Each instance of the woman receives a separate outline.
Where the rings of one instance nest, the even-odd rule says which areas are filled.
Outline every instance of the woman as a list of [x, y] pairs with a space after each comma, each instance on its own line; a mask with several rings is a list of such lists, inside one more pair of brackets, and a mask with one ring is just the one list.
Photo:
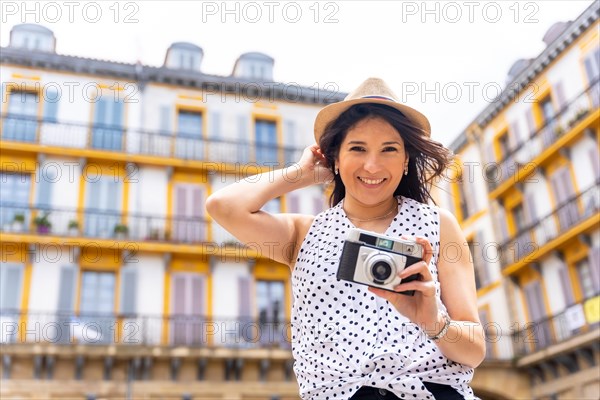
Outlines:
[[[427, 203], [430, 199], [429, 188], [432, 180], [443, 172], [449, 161], [449, 153], [442, 145], [429, 139], [429, 121], [417, 111], [402, 104], [382, 80], [371, 77], [343, 101], [322, 108], [315, 122], [315, 144], [306, 149], [296, 167], [263, 174], [227, 187], [211, 195], [207, 201], [207, 210], [217, 222], [243, 242], [257, 242], [264, 254], [291, 267], [293, 288], [292, 335], [295, 370], [303, 399], [370, 399], [377, 398], [450, 399], [475, 398], [469, 386], [474, 367], [481, 363], [485, 354], [484, 336], [477, 314], [474, 274], [467, 243], [457, 222], [451, 214]], [[339, 257], [348, 230], [355, 227], [394, 237], [414, 238], [424, 249], [424, 259], [398, 273], [401, 279], [419, 273], [419, 279], [397, 285], [395, 291], [415, 291], [413, 297], [335, 279]], [[316, 216], [289, 214], [273, 215], [259, 210], [269, 201], [299, 188], [332, 181], [331, 208]], [[462, 250], [450, 260], [439, 251], [449, 246]]]

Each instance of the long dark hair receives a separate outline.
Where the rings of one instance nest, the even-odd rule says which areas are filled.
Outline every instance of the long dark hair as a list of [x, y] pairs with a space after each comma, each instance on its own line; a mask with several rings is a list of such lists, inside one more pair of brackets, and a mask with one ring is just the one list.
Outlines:
[[[335, 161], [338, 157], [341, 145], [347, 134], [358, 122], [368, 118], [382, 118], [398, 131], [404, 142], [405, 149], [409, 157], [408, 174], [403, 178], [393, 194], [411, 198], [422, 203], [435, 202], [431, 196], [430, 191], [434, 179], [442, 174], [452, 159], [452, 153], [440, 143], [432, 140], [406, 118], [400, 111], [385, 105], [372, 103], [351, 106], [327, 126], [319, 141], [319, 146], [333, 173]], [[329, 200], [330, 206], [334, 206], [345, 197], [345, 187], [339, 175], [334, 175], [333, 190]]]

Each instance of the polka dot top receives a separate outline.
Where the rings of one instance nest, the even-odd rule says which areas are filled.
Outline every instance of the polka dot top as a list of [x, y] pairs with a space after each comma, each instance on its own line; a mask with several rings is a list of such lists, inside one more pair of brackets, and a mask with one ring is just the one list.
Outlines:
[[[423, 386], [422, 381], [450, 385], [467, 399], [476, 399], [469, 385], [473, 374], [473, 369], [447, 359], [418, 326], [412, 323], [385, 300], [369, 292], [364, 285], [337, 280], [336, 275], [340, 254], [348, 229], [355, 227], [345, 214], [341, 203], [317, 215], [302, 244], [292, 275], [293, 298], [292, 323], [292, 348], [295, 360], [294, 367], [302, 399], [349, 399], [362, 385], [386, 389], [403, 399], [434, 399], [433, 395]], [[399, 203], [399, 212], [385, 232], [388, 236], [397, 237], [401, 235], [424, 236], [431, 242], [434, 252], [430, 267], [437, 289], [436, 293], [440, 307], [445, 309], [440, 300], [440, 289], [436, 267], [440, 244], [439, 233], [439, 214], [437, 208], [404, 197]]]

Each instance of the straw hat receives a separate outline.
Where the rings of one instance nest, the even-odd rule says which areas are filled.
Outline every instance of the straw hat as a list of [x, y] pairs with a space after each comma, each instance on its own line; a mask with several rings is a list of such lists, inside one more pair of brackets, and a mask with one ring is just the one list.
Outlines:
[[429, 137], [431, 133], [431, 128], [428, 119], [418, 111], [399, 102], [397, 97], [383, 80], [379, 78], [369, 78], [350, 94], [349, 93], [343, 101], [331, 104], [321, 109], [316, 118], [314, 126], [314, 133], [317, 144], [320, 138], [328, 124], [336, 119], [345, 111], [353, 105], [367, 103], [373, 103], [386, 105], [398, 110], [424, 134]]

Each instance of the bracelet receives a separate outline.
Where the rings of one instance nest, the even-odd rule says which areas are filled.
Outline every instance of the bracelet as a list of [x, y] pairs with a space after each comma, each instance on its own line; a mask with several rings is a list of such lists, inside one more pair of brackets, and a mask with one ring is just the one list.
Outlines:
[[436, 335], [432, 336], [427, 335], [430, 340], [435, 341], [441, 339], [447, 332], [449, 328], [451, 323], [451, 319], [447, 312], [443, 311], [442, 316], [444, 320], [444, 325], [442, 328]]

